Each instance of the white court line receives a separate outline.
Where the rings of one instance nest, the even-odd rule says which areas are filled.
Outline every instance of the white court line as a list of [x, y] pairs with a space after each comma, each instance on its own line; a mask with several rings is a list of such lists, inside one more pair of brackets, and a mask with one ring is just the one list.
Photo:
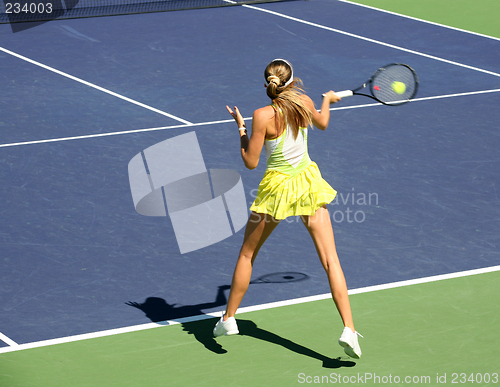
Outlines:
[[[476, 269], [465, 271], [427, 277], [395, 282], [349, 290], [347, 294], [351, 295], [360, 294], [408, 286], [421, 284], [462, 277], [488, 273], [498, 271], [500, 271], [500, 265], [491, 267]], [[254, 306], [239, 308], [237, 314], [241, 313], [250, 312], [274, 308], [282, 306], [292, 305], [309, 302], [327, 299], [331, 298], [331, 292], [323, 294], [282, 301]], [[221, 312], [213, 313], [211, 315], [221, 316]]]
[[5, 335], [0, 332], [0, 340], [4, 342], [10, 346], [13, 347], [15, 347], [19, 345], [14, 341]]
[[[77, 136], [38, 140], [13, 143], [0, 144], [0, 148], [14, 147], [16, 146], [40, 144], [66, 141], [104, 137], [127, 134], [165, 130], [185, 128], [191, 128], [212, 125], [234, 122], [233, 118], [224, 120], [212, 121], [197, 123], [192, 123], [188, 125], [181, 124], [177, 125], [161, 127], [138, 129], [116, 132], [112, 132]], [[500, 89], [492, 89], [473, 92], [467, 92], [436, 96], [417, 98], [413, 99], [411, 102], [427, 101], [428, 100], [450, 98], [500, 92]], [[379, 106], [384, 106], [380, 103], [368, 103], [370, 104], [354, 105], [343, 107], [336, 107], [330, 108], [330, 111], [343, 110]], [[251, 121], [253, 117], [245, 117], [244, 121]]]
[[[120, 328], [84, 334], [17, 345], [9, 347], [0, 348], [0, 354], [4, 353], [36, 348], [90, 339], [140, 331], [172, 325], [175, 325], [217, 317], [221, 316], [222, 310], [201, 315], [172, 320], [156, 323], [150, 323]], [[372, 286], [349, 290], [349, 295], [359, 294], [402, 287], [439, 281], [449, 279], [457, 278], [500, 271], [500, 265], [484, 268], [433, 276]], [[239, 314], [310, 302], [322, 300], [331, 298], [331, 293], [324, 294], [258, 305], [237, 309]]]
[[[67, 137], [50, 139], [38, 140], [4, 144], [0, 144], [0, 148], [7, 147], [11, 147], [23, 145], [41, 144], [46, 143], [67, 141], [74, 140], [94, 138], [136, 133], [155, 131], [171, 129], [186, 128], [191, 128], [201, 126], [233, 122], [235, 119], [226, 119], [228, 120], [213, 121], [198, 123], [182, 124], [170, 126], [141, 129], [129, 130], [128, 131], [112, 132], [96, 134]], [[245, 118], [245, 120], [250, 120], [253, 118]]]
[[[7, 147], [64, 141], [89, 138], [110, 136], [117, 135], [169, 129], [182, 128], [188, 126], [197, 126], [208, 125], [214, 123], [223, 123], [232, 121], [226, 120], [194, 124], [190, 122], [148, 106], [95, 85], [25, 57], [0, 47], [0, 50], [29, 62], [97, 89], [148, 109], [185, 123], [187, 125], [177, 125], [165, 127], [152, 128], [90, 135], [77, 136], [61, 138], [23, 142], [4, 144], [0, 144], [0, 148]], [[321, 25], [272, 11], [248, 5], [242, 5], [244, 7], [268, 13], [302, 23], [367, 41], [411, 53], [455, 65], [473, 70], [500, 77], [500, 74], [437, 57], [375, 40], [343, 31]], [[376, 106], [379, 104], [367, 104], [351, 107], [329, 109], [336, 110], [350, 109], [358, 107]], [[468, 93], [466, 94], [447, 95], [439, 97], [430, 97], [426, 99], [446, 98], [451, 96], [470, 95], [475, 93]], [[476, 94], [498, 91], [494, 90], [476, 92]], [[230, 0], [223, 0], [229, 3], [235, 3]], [[418, 98], [413, 101], [418, 101]], [[249, 118], [244, 119], [249, 121]]]
[[[394, 45], [348, 32], [311, 22], [301, 19], [284, 14], [250, 5], [241, 5], [244, 7], [263, 12], [308, 25], [322, 29], [334, 32], [355, 38], [373, 43], [409, 53], [428, 58], [438, 61], [469, 69], [495, 76], [500, 77], [500, 74], [472, 66], [453, 61], [427, 54], [417, 51]], [[224, 0], [230, 2], [232, 1], [226, 0]]]
[[[412, 99], [410, 102], [415, 102], [439, 99], [458, 97], [474, 95], [485, 94], [489, 93], [500, 92], [500, 89], [490, 89], [492, 90], [487, 90], [472, 92], [467, 92], [444, 95], [427, 97], [425, 97]], [[331, 111], [338, 110], [342, 110], [358, 108], [377, 106], [382, 106], [382, 103], [371, 103], [367, 104], [352, 106], [342, 107], [330, 108]]]
[[181, 122], [187, 125], [191, 125], [191, 122], [147, 105], [134, 100], [119, 94], [76, 77], [31, 59], [6, 49], [0, 46], [0, 50], [8, 54], [45, 69], [93, 88], [136, 105], [168, 117]]
[[479, 36], [482, 37], [500, 41], [500, 38], [471, 31], [439, 23], [410, 16], [390, 11], [375, 7], [362, 4], [347, 0], [338, 0], [338, 1], [362, 7], [397, 16], [429, 24], [437, 26], [444, 28], [455, 30], [461, 32]]
[[484, 94], [489, 93], [500, 92], [500, 89], [490, 89], [492, 90], [488, 90], [473, 92], [466, 92], [453, 94], [438, 96], [424, 97], [420, 98], [416, 98], [411, 102], [416, 101], [424, 101], [436, 99], [447, 98], [464, 96], [475, 95]]

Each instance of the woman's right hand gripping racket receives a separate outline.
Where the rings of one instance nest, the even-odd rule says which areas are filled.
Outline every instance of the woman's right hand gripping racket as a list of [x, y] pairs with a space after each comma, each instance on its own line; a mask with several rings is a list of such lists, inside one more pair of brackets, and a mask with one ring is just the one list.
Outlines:
[[337, 92], [334, 93], [341, 98], [348, 97], [354, 95], [360, 95], [368, 97], [386, 105], [396, 106], [404, 104], [408, 102], [415, 97], [418, 87], [418, 78], [416, 73], [410, 66], [403, 64], [393, 63], [380, 68], [363, 84], [356, 89]]

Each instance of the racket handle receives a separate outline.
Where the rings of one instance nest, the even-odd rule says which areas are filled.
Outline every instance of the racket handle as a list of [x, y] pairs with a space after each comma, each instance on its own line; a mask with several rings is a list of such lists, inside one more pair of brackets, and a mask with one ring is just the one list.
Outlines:
[[[335, 94], [341, 98], [343, 98], [348, 97], [353, 95], [353, 92], [350, 90], [343, 90], [345, 91], [335, 92]], [[325, 95], [327, 94], [322, 94], [323, 97], [327, 96]]]
[[338, 97], [343, 98], [348, 97], [353, 95], [353, 92], [350, 90], [343, 90], [345, 91], [335, 92], [335, 93]]

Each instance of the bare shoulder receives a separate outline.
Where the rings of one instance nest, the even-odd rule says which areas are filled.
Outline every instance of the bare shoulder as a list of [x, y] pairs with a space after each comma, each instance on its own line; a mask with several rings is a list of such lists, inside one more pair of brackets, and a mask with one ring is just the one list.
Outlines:
[[273, 118], [275, 114], [275, 109], [271, 106], [269, 105], [258, 109], [254, 111], [253, 117], [254, 119], [263, 120], [268, 120]]
[[311, 98], [307, 95], [305, 94], [301, 94], [300, 98], [301, 98], [305, 106], [311, 110], [315, 109], [314, 104], [314, 103]]

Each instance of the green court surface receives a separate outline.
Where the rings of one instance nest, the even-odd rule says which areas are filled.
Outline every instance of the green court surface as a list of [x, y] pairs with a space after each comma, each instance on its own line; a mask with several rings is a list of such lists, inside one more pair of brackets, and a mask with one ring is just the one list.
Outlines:
[[372, 7], [428, 21], [495, 37], [500, 38], [500, 24], [498, 20], [500, 16], [500, 1], [496, 0], [478, 0], [474, 1], [468, 0], [362, 0], [354, 0], [353, 3], [363, 4]]
[[331, 299], [280, 307], [237, 315], [242, 335], [212, 339], [211, 332], [216, 320], [212, 318], [183, 324], [2, 354], [0, 358], [0, 385], [4, 387], [25, 386], [258, 386], [286, 386], [317, 383], [362, 385], [369, 384], [418, 384], [437, 385], [437, 377], [448, 384], [473, 377], [477, 386], [489, 378], [491, 386], [498, 379], [500, 350], [497, 344], [500, 340], [500, 296], [498, 292], [499, 271], [353, 295], [351, 301], [357, 329], [365, 336], [360, 341], [363, 352], [362, 358], [354, 361], [347, 357], [337, 343], [342, 327]]

